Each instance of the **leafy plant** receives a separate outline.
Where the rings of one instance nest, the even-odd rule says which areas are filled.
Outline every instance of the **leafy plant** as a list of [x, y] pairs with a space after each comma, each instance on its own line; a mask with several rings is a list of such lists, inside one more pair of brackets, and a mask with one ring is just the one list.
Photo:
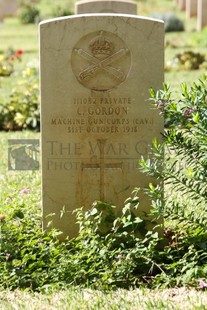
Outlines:
[[[120, 213], [116, 215], [116, 207], [97, 200], [92, 206], [90, 210], [85, 212], [81, 208], [75, 211], [80, 230], [79, 234], [76, 238], [60, 243], [58, 239], [60, 232], [53, 229], [47, 233], [41, 229], [41, 211], [27, 187], [18, 193], [14, 187], [7, 197], [3, 196], [0, 211], [6, 218], [0, 223], [1, 229], [0, 270], [0, 288], [14, 289], [19, 288], [40, 291], [47, 291], [53, 288], [65, 288], [73, 286], [86, 287], [105, 290], [114, 289], [119, 287], [126, 288], [146, 286], [150, 288], [164, 286], [198, 286], [202, 289], [206, 289], [207, 255], [207, 219], [206, 215], [207, 197], [207, 159], [206, 155], [207, 141], [207, 86], [207, 77], [205, 76], [199, 82], [188, 88], [186, 84], [182, 84], [180, 98], [173, 99], [169, 87], [165, 84], [163, 90], [156, 91], [151, 90], [151, 99], [154, 108], [158, 108], [165, 119], [165, 132], [163, 136], [163, 143], [153, 142], [152, 154], [147, 158], [141, 159], [140, 163], [142, 171], [154, 177], [160, 181], [159, 185], [150, 184], [146, 190], [151, 198], [151, 214], [136, 216], [139, 206], [139, 189], [135, 189], [130, 197], [126, 200]], [[153, 219], [157, 220], [161, 217], [165, 219], [164, 236], [159, 236], [157, 231], [160, 226], [156, 227], [151, 231], [147, 231], [147, 221]], [[8, 188], [8, 179], [4, 179], [5, 184]], [[162, 182], [165, 186], [165, 194], [163, 191]], [[33, 174], [29, 179], [35, 179]]]
[[63, 6], [57, 5], [59, 6], [55, 6], [52, 11], [52, 16], [55, 17], [68, 16], [73, 14], [73, 13], [67, 6]]
[[[144, 223], [144, 219], [135, 216], [135, 212], [139, 206], [139, 200], [137, 196], [138, 189], [135, 189], [131, 197], [126, 201], [121, 214], [113, 220], [111, 227], [107, 232], [103, 233], [102, 228], [104, 218], [101, 209], [109, 208], [110, 215], [112, 206], [104, 204], [101, 202], [96, 202], [91, 210], [85, 213], [80, 210], [77, 213], [77, 218], [80, 225], [80, 232], [76, 240], [76, 250], [78, 254], [77, 263], [81, 266], [83, 275], [78, 280], [77, 285], [83, 283], [85, 278], [87, 284], [95, 288], [102, 288], [106, 289], [118, 287], [122, 287], [126, 288], [139, 285], [145, 282], [148, 277], [152, 278], [154, 273], [160, 272], [161, 269], [157, 255], [159, 238], [157, 232], [148, 231], [142, 238], [138, 237]], [[78, 276], [78, 269], [75, 274]]]
[[23, 53], [23, 51], [21, 50], [14, 51], [12, 48], [9, 48], [4, 55], [0, 55], [0, 76], [9, 76], [14, 72], [15, 64], [16, 61], [21, 61], [21, 56]]
[[[25, 200], [20, 197], [13, 198], [12, 204], [12, 208], [7, 209], [6, 219], [2, 224], [2, 245], [0, 255], [0, 287], [12, 289], [19, 288], [29, 288], [35, 290], [41, 290], [49, 286], [64, 287], [75, 285], [86, 287], [91, 287], [101, 289], [109, 289], [117, 287], [124, 287], [135, 286], [145, 281], [145, 277], [150, 277], [159, 270], [159, 264], [156, 263], [157, 259], [157, 250], [158, 234], [155, 232], [148, 232], [144, 238], [138, 238], [137, 233], [142, 225], [143, 220], [137, 217], [133, 214], [139, 203], [137, 197], [137, 189], [131, 198], [128, 199], [119, 218], [111, 219], [111, 227], [108, 227], [108, 231], [103, 232], [102, 227], [103, 223], [102, 210], [107, 211], [108, 208], [110, 215], [114, 208], [101, 202], [96, 202], [92, 207], [90, 211], [84, 212], [80, 209], [76, 211], [77, 216], [77, 220], [80, 226], [80, 232], [77, 238], [60, 243], [58, 239], [59, 232], [53, 230], [49, 233], [42, 232], [40, 212], [37, 213], [36, 208], [29, 209]], [[7, 203], [11, 203], [10, 199]]]
[[153, 15], [153, 19], [154, 18], [160, 19], [164, 21], [165, 32], [173, 32], [184, 31], [184, 25], [182, 21], [173, 13], [168, 13], [162, 14], [158, 13], [154, 13]]
[[[151, 90], [152, 101], [155, 107], [159, 109], [166, 121], [166, 128], [163, 138], [163, 144], [159, 145], [155, 140], [152, 159], [141, 160], [142, 170], [149, 174], [158, 178], [164, 182], [166, 194], [164, 199], [163, 210], [163, 215], [168, 223], [170, 223], [166, 232], [166, 237], [169, 243], [165, 248], [163, 253], [163, 257], [168, 276], [169, 282], [174, 285], [185, 285], [187, 282], [193, 284], [194, 279], [201, 278], [206, 276], [207, 261], [207, 230], [206, 232], [207, 219], [206, 215], [207, 209], [207, 159], [206, 155], [207, 145], [207, 114], [206, 110], [207, 102], [207, 76], [205, 76], [198, 83], [194, 83], [192, 87], [188, 88], [186, 84], [181, 84], [181, 95], [179, 99], [172, 99], [172, 95], [168, 86], [164, 84], [164, 89], [157, 92]], [[164, 164], [161, 169], [157, 169], [164, 150], [165, 156]], [[167, 277], [162, 275], [156, 278], [167, 282]], [[155, 205], [155, 209], [159, 212], [158, 205]]]
[[22, 23], [22, 24], [26, 24], [35, 23], [40, 19], [40, 12], [36, 5], [38, 2], [38, 0], [22, 0], [20, 4], [19, 15], [18, 13], [19, 18]]
[[18, 81], [16, 86], [13, 88], [9, 97], [9, 102], [6, 104], [0, 106], [1, 111], [0, 120], [0, 125], [1, 129], [6, 130], [34, 129], [39, 130], [40, 122], [39, 100], [38, 79], [38, 71], [36, 63], [29, 63], [25, 69], [21, 73], [21, 80]]
[[205, 27], [202, 29], [203, 30], [195, 33], [192, 33], [190, 39], [190, 43], [194, 45], [195, 47], [199, 46], [200, 47], [205, 47], [203, 48], [207, 47], [207, 27]]

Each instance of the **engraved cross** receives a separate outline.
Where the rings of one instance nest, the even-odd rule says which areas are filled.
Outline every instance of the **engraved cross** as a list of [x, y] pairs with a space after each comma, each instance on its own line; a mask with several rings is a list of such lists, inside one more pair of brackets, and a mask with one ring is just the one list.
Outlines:
[[106, 139], [98, 139], [99, 148], [100, 154], [100, 162], [98, 163], [82, 163], [81, 167], [82, 171], [85, 169], [100, 169], [100, 200], [103, 201], [104, 201], [104, 170], [107, 169], [121, 169], [122, 171], [122, 162], [118, 163], [105, 163], [104, 155], [104, 151], [105, 147]]

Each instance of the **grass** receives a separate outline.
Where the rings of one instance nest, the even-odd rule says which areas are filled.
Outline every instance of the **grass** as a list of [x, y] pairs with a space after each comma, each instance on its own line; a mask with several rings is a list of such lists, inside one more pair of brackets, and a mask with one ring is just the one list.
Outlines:
[[1, 185], [0, 190], [0, 213], [7, 214], [11, 211], [8, 209], [9, 201], [12, 202], [17, 197], [22, 195], [20, 193], [22, 189], [29, 188], [31, 193], [30, 197], [23, 197], [24, 201], [29, 205], [34, 206], [39, 214], [41, 213], [41, 196], [40, 171], [16, 171], [8, 170], [8, 139], [39, 139], [40, 134], [29, 131], [25, 131], [23, 132], [0, 132], [0, 147], [1, 151], [0, 174], [0, 181]]
[[117, 290], [116, 292], [104, 293], [99, 291], [71, 289], [67, 291], [55, 292], [52, 294], [44, 294], [23, 292], [19, 291], [11, 292], [8, 291], [0, 292], [0, 310], [16, 310], [20, 309], [31, 310], [84, 310], [95, 310], [99, 309], [110, 310], [117, 310], [121, 309], [128, 310], [145, 310], [156, 309], [175, 310], [179, 309], [192, 310], [206, 310], [207, 296], [204, 292], [198, 292], [195, 290], [189, 290], [185, 288], [180, 289], [174, 289], [158, 291], [143, 290], [141, 289], [131, 291], [121, 290]]
[[[7, 18], [6, 17], [5, 22], [1, 27], [1, 43], [0, 52], [4, 52], [6, 50], [10, 47], [14, 48], [15, 50], [22, 49], [23, 49], [25, 53], [32, 53], [36, 56], [37, 56], [38, 48], [38, 31], [37, 26], [32, 24], [26, 25], [21, 25], [17, 17], [12, 17], [14, 18]], [[14, 36], [15, 33], [18, 33], [18, 36]]]
[[[174, 288], [167, 290], [157, 290], [151, 291], [147, 289], [142, 289], [130, 291], [118, 290], [114, 292], [106, 293], [97, 291], [73, 289], [67, 291], [51, 292], [48, 288], [48, 291], [41, 294], [17, 291], [13, 292], [7, 291], [0, 292], [0, 310], [21, 309], [45, 309], [49, 310], [66, 309], [115, 309], [186, 309], [207, 309], [207, 296], [206, 292], [200, 290], [183, 288], [179, 289]], [[4, 205], [5, 199], [9, 199], [18, 194], [24, 188], [29, 188], [32, 192], [32, 200], [27, 202], [33, 203], [37, 209], [37, 212], [41, 212], [40, 207], [41, 194], [40, 191], [40, 171], [26, 172], [20, 172], [8, 171], [7, 165], [8, 155], [7, 143], [8, 139], [23, 138], [33, 138], [38, 139], [41, 134], [26, 131], [22, 132], [0, 132], [1, 163], [0, 161], [0, 175], [1, 187], [0, 192], [1, 212], [6, 212]], [[170, 60], [178, 53], [184, 50], [189, 49], [196, 51], [206, 52], [204, 48], [202, 49], [192, 44], [191, 37], [196, 25], [196, 18], [186, 21], [184, 12], [178, 12], [173, 1], [165, 0], [147, 0], [138, 2], [139, 14], [148, 16], [153, 12], [165, 12], [172, 11], [179, 15], [185, 22], [186, 28], [186, 32], [180, 33], [167, 33], [165, 39], [168, 44], [165, 51], [165, 59]], [[18, 18], [7, 18], [1, 27], [0, 36], [1, 43], [0, 52], [5, 52], [8, 47], [24, 50], [23, 61], [17, 66], [20, 70], [27, 62], [38, 58], [38, 29], [37, 25], [20, 25]], [[165, 74], [165, 81], [170, 84], [173, 91], [177, 91], [181, 82], [186, 82], [190, 85], [201, 76], [206, 70], [185, 71], [170, 71]], [[1, 78], [0, 83], [1, 90], [0, 99], [5, 102], [12, 86], [19, 77], [15, 75], [9, 78]], [[46, 16], [50, 15], [51, 10], [50, 5], [52, 0], [45, 0], [40, 3], [41, 10], [44, 10]], [[61, 0], [58, 3], [66, 2]]]

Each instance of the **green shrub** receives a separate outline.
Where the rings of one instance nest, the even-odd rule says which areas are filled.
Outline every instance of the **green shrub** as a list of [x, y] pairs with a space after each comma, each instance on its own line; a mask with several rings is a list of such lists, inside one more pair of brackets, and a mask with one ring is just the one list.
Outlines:
[[52, 11], [52, 15], [54, 18], [64, 16], [68, 16], [73, 14], [72, 10], [68, 9], [68, 7], [66, 6], [62, 7], [64, 6], [58, 6], [54, 7]]
[[165, 32], [175, 32], [184, 31], [184, 25], [182, 21], [173, 13], [159, 14], [161, 13], [155, 13], [154, 15], [153, 13], [153, 18], [155, 18], [160, 19], [164, 21], [164, 24]]
[[115, 207], [102, 202], [95, 202], [90, 210], [85, 213], [82, 209], [76, 210], [76, 217], [80, 227], [79, 235], [74, 239], [59, 243], [58, 238], [60, 232], [52, 230], [48, 233], [41, 231], [41, 212], [28, 190], [20, 191], [27, 196], [20, 195], [16, 192], [8, 193], [0, 207], [0, 214], [6, 215], [6, 219], [0, 222], [0, 239], [1, 243], [0, 254], [0, 287], [9, 289], [26, 288], [39, 291], [46, 290], [50, 287], [65, 288], [72, 285], [107, 290], [120, 287], [129, 288], [144, 285], [150, 287], [169, 286], [198, 286], [199, 280], [205, 288], [206, 283], [207, 263], [207, 159], [206, 155], [207, 143], [207, 76], [189, 88], [182, 83], [180, 99], [173, 99], [169, 87], [165, 85], [163, 90], [155, 91], [151, 89], [151, 98], [154, 108], [159, 109], [166, 121], [166, 128], [161, 145], [155, 140], [153, 144], [153, 156], [141, 159], [140, 163], [142, 171], [160, 180], [165, 186], [165, 196], [162, 186], [150, 184], [146, 190], [151, 198], [151, 213], [147, 215], [156, 220], [160, 217], [165, 218], [164, 241], [155, 230], [146, 232], [144, 228], [146, 216], [140, 217], [135, 216], [135, 212], [139, 207], [139, 192], [137, 188], [123, 205], [121, 214], [115, 216]]
[[36, 3], [38, 3], [38, 1], [36, 0], [22, 0], [20, 4], [20, 8], [18, 14], [19, 18], [22, 23], [22, 24], [26, 24], [35, 23], [39, 21], [40, 19], [40, 12], [38, 8], [36, 7]]
[[190, 43], [191, 44], [196, 47], [202, 47], [206, 48], [207, 46], [207, 27], [205, 27], [201, 30], [203, 31], [193, 33], [191, 34]]
[[[170, 224], [166, 233], [169, 243], [166, 247], [164, 255], [166, 260], [165, 266], [170, 283], [174, 285], [184, 285], [187, 283], [193, 283], [196, 278], [202, 277], [206, 277], [207, 263], [207, 233], [206, 229], [207, 225], [207, 156], [207, 90], [207, 76], [205, 76], [198, 83], [194, 83], [192, 87], [188, 88], [186, 84], [181, 84], [181, 96], [177, 99], [173, 99], [169, 88], [165, 85], [163, 90], [156, 92], [152, 90], [151, 93], [155, 107], [159, 108], [161, 113], [165, 119], [166, 128], [163, 138], [163, 144], [154, 143], [153, 160], [142, 160], [141, 163], [143, 171], [161, 180], [165, 185], [165, 193], [163, 212], [166, 221]], [[164, 164], [160, 170], [160, 160], [164, 150], [165, 156]], [[162, 275], [158, 277], [162, 281], [166, 281], [167, 278]], [[160, 212], [159, 205], [156, 212]]]
[[22, 197], [15, 197], [12, 202], [13, 206], [9, 208], [4, 207], [7, 212], [6, 221], [0, 222], [1, 228], [1, 238], [2, 242], [0, 252], [0, 287], [12, 289], [20, 288], [25, 289], [41, 290], [49, 286], [64, 287], [75, 285], [85, 287], [89, 286], [98, 289], [109, 289], [119, 287], [126, 287], [135, 286], [144, 282], [154, 274], [160, 271], [157, 256], [157, 251], [158, 236], [156, 232], [148, 232], [143, 240], [136, 236], [136, 232], [142, 224], [142, 219], [133, 216], [133, 212], [138, 206], [137, 191], [135, 191], [132, 197], [127, 201], [119, 218], [112, 220], [111, 227], [108, 232], [103, 233], [99, 226], [103, 224], [102, 210], [108, 209], [111, 214], [111, 206], [97, 201], [87, 213], [80, 209], [76, 211], [77, 216], [77, 220], [80, 226], [80, 232], [77, 238], [60, 243], [57, 238], [59, 233], [54, 230], [47, 234], [41, 230], [41, 222], [40, 213], [33, 207], [29, 207]]
[[20, 79], [15, 87], [11, 91], [9, 98], [9, 100], [6, 104], [0, 105], [0, 129], [7, 130], [11, 130], [32, 129], [39, 130], [40, 124], [39, 98], [39, 82], [37, 64], [35, 63], [29, 63], [25, 69], [21, 73]]
[[185, 51], [182, 53], [180, 53], [175, 56], [171, 61], [167, 62], [165, 69], [168, 71], [172, 69], [181, 70], [196, 70], [201, 68], [204, 64], [206, 60], [205, 55], [191, 51]]

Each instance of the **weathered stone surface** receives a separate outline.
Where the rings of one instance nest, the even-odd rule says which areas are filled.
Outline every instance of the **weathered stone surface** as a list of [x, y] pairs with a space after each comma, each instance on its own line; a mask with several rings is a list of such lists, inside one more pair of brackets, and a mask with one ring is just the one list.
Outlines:
[[202, 30], [206, 25], [207, 27], [207, 0], [198, 0], [198, 12], [197, 23], [197, 27], [198, 31]]
[[19, 3], [19, 0], [0, 0], [0, 22], [2, 22], [3, 21], [5, 17], [16, 14]]
[[75, 8], [76, 14], [95, 13], [118, 13], [131, 14], [136, 15], [137, 13], [137, 3], [131, 0], [81, 0], [77, 2], [76, 3]]
[[[160, 138], [160, 134], [163, 130], [163, 123], [158, 112], [150, 107], [148, 100], [150, 87], [157, 89], [162, 87], [164, 67], [164, 25], [162, 21], [126, 15], [100, 14], [72, 16], [43, 22], [40, 25], [41, 96], [42, 170], [42, 180], [44, 229], [51, 219], [47, 214], [53, 214], [53, 226], [63, 231], [62, 239], [67, 235], [71, 237], [76, 235], [78, 230], [74, 217], [73, 210], [82, 206], [86, 209], [90, 208], [94, 200], [101, 200], [117, 205], [120, 210], [123, 206], [124, 200], [129, 197], [134, 187], [145, 188], [152, 179], [138, 171], [138, 159], [147, 155], [151, 142], [154, 137]], [[149, 202], [141, 190], [140, 203], [140, 213], [147, 212], [150, 208]]]
[[184, 11], [185, 11], [186, 7], [186, 0], [178, 0], [178, 6], [179, 10]]
[[198, 4], [198, 0], [186, 0], [186, 17], [189, 18], [196, 16], [197, 16], [197, 10]]

